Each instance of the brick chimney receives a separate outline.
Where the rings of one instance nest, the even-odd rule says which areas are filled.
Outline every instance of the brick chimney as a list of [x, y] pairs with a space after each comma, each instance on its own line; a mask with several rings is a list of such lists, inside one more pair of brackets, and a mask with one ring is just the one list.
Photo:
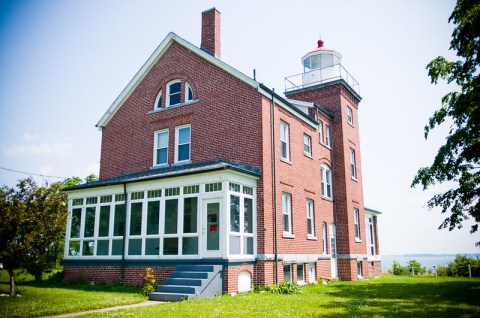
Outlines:
[[217, 58], [221, 58], [221, 52], [220, 29], [220, 12], [214, 8], [202, 12], [202, 30], [201, 45], [201, 49], [214, 56]]

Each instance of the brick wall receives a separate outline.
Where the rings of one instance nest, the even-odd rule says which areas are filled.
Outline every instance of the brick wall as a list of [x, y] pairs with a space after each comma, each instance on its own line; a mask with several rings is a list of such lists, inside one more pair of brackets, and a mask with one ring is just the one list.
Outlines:
[[[251, 87], [202, 59], [177, 43], [173, 43], [163, 56], [158, 60], [102, 131], [102, 142], [100, 172], [100, 178], [104, 179], [132, 172], [146, 171], [153, 166], [154, 143], [154, 132], [163, 129], [169, 129], [169, 163], [174, 163], [175, 127], [184, 124], [191, 124], [191, 159], [192, 163], [221, 159], [227, 159], [238, 163], [257, 167], [261, 166], [262, 141], [261, 128], [261, 95]], [[184, 86], [188, 81], [193, 91], [193, 98], [199, 102], [149, 114], [154, 108], [155, 99], [161, 89], [163, 93], [161, 105], [165, 105], [166, 97], [166, 83], [176, 79], [182, 80], [181, 100], [184, 101]]]
[[[64, 268], [65, 280], [72, 283], [77, 282], [113, 284], [121, 283], [121, 266], [65, 266]], [[145, 275], [147, 267], [151, 267], [153, 269], [157, 284], [162, 284], [163, 280], [169, 277], [171, 272], [175, 271], [175, 267], [165, 267], [142, 266], [126, 266], [124, 272], [124, 283], [128, 285], [133, 285], [140, 286], [144, 284], [143, 278]]]
[[246, 271], [251, 274], [251, 288], [253, 291], [253, 285], [255, 284], [254, 265], [250, 264], [244, 264], [237, 266], [229, 266], [225, 268], [224, 287], [224, 293], [236, 293], [238, 290], [238, 276], [241, 272]]

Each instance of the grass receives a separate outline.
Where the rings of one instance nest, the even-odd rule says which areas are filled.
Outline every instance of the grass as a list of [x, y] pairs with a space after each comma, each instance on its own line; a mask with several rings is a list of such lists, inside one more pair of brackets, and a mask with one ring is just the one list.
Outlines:
[[90, 314], [84, 317], [234, 317], [415, 317], [480, 317], [480, 280], [463, 278], [407, 277], [390, 277], [375, 280], [351, 282], [335, 282], [328, 285], [310, 285], [302, 288], [302, 295], [276, 295], [268, 293], [251, 293], [238, 295], [234, 297], [226, 295], [209, 299], [164, 304], [126, 310], [121, 310], [98, 314]]
[[[336, 282], [326, 285], [309, 285], [302, 288], [302, 295], [276, 295], [268, 293], [250, 293], [233, 296], [225, 295], [208, 299], [187, 301], [178, 303], [166, 303], [152, 306], [98, 313], [92, 313], [81, 317], [258, 317], [440, 317], [480, 317], [480, 279], [440, 277], [407, 277], [389, 276], [378, 279], [350, 282]], [[145, 299], [135, 290], [116, 287], [82, 285], [61, 287], [24, 285], [19, 287], [23, 297], [15, 298], [0, 297], [0, 317], [29, 317], [58, 314], [139, 302]]]
[[[16, 297], [0, 297], [0, 317], [33, 317], [53, 315], [84, 311], [143, 302], [147, 298], [140, 294], [139, 288], [119, 286], [93, 285], [82, 284], [74, 285], [60, 285], [62, 284], [51, 285], [49, 282], [35, 283], [30, 275], [20, 274], [17, 284], [17, 289], [20, 295]], [[0, 280], [0, 293], [4, 293], [8, 294], [9, 290], [8, 279], [8, 275], [3, 270]]]

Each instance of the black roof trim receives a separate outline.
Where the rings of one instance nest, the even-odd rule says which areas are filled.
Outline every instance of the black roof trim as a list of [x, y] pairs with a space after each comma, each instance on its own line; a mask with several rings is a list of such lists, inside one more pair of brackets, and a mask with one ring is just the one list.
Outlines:
[[258, 177], [261, 176], [261, 169], [255, 167], [244, 165], [226, 160], [215, 160], [213, 161], [180, 165], [173, 165], [168, 167], [156, 168], [152, 168], [147, 171], [132, 173], [88, 183], [81, 184], [64, 188], [64, 191], [72, 191], [92, 188], [101, 187], [138, 182], [175, 177], [185, 175], [229, 169]]
[[259, 83], [260, 87], [269, 93], [273, 95], [274, 95], [274, 97], [287, 105], [297, 112], [303, 117], [313, 123], [313, 124], [318, 125], [318, 122], [310, 116], [306, 114], [300, 110], [295, 106], [289, 102], [283, 97], [279, 95], [269, 88], [263, 84], [261, 83]]
[[362, 99], [362, 98], [357, 92], [353, 90], [349, 84], [343, 79], [337, 79], [339, 80], [330, 81], [325, 83], [314, 85], [309, 86], [295, 90], [292, 90], [284, 93], [288, 97], [289, 95], [303, 92], [322, 87], [326, 87], [331, 86], [338, 84], [342, 84], [354, 97], [358, 99], [359, 103]]

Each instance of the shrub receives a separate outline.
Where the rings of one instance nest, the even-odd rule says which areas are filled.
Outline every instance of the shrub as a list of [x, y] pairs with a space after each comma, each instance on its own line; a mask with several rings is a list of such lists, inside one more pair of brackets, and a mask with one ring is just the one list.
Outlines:
[[438, 267], [436, 270], [437, 276], [447, 276], [447, 268], [442, 266]]
[[285, 281], [278, 285], [278, 294], [299, 294], [300, 292], [300, 287], [296, 284], [291, 282]]
[[157, 287], [155, 277], [153, 271], [154, 270], [150, 267], [146, 269], [146, 272], [144, 278], [143, 276], [144, 284], [142, 288], [142, 293], [145, 297], [149, 295], [156, 290]]
[[405, 275], [405, 271], [406, 271], [405, 267], [401, 266], [398, 262], [394, 260], [393, 263], [393, 274], [396, 275]]
[[466, 256], [467, 255], [462, 256], [457, 254], [453, 262], [449, 263], [447, 267], [447, 272], [448, 276], [461, 276], [468, 277], [469, 275], [468, 267], [470, 264], [471, 270], [471, 274], [476, 277], [480, 276], [480, 260], [471, 258]]
[[412, 268], [415, 275], [422, 274], [424, 274], [426, 271], [425, 267], [422, 267], [420, 263], [414, 259], [409, 261], [405, 270], [407, 275], [412, 273]]

